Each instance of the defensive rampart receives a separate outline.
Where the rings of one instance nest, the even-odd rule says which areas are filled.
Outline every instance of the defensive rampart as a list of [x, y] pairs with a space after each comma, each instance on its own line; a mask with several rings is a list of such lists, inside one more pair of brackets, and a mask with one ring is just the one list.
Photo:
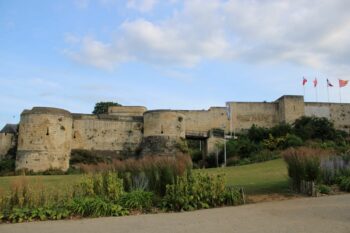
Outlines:
[[[21, 115], [18, 134], [16, 125], [7, 125], [0, 134], [0, 158], [3, 158], [10, 148], [17, 142], [16, 169], [26, 169], [37, 171], [52, 169], [68, 170], [69, 161], [72, 150], [79, 150], [111, 152], [118, 155], [131, 155], [139, 153], [143, 155], [156, 154], [167, 154], [184, 153], [186, 149], [185, 139], [201, 140], [206, 155], [214, 151], [216, 144], [221, 143], [225, 134], [243, 132], [250, 128], [253, 124], [263, 127], [272, 127], [277, 124], [283, 122], [291, 123], [301, 116], [310, 116], [325, 117], [331, 120], [336, 128], [350, 132], [350, 104], [304, 102], [303, 96], [283, 96], [273, 102], [227, 102], [225, 107], [212, 107], [207, 110], [155, 110], [149, 111], [143, 106], [113, 106], [108, 109], [108, 114], [95, 115], [71, 113], [63, 109], [39, 107], [35, 107], [31, 110], [25, 110]], [[220, 136], [212, 134], [218, 130], [224, 133]]]

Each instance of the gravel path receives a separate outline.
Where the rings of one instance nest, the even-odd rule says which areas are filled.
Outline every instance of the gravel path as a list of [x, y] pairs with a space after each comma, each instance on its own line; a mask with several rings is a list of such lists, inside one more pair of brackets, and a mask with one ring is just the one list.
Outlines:
[[191, 233], [237, 232], [242, 233], [249, 233], [253, 232], [262, 233], [314, 233], [331, 233], [350, 233], [350, 194], [315, 198], [303, 198], [284, 201], [280, 201], [246, 205], [244, 206], [220, 208], [181, 213], [168, 213], [121, 217], [113, 217], [78, 220], [70, 220], [39, 222], [16, 224], [4, 224], [0, 225], [0, 233], [95, 233], [99, 232], [110, 233], [136, 233], [140, 232], [151, 233], [168, 233], [172, 232]]

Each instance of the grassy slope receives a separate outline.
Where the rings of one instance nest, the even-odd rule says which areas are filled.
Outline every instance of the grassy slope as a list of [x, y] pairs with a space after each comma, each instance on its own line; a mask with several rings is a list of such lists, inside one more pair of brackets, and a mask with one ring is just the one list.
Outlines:
[[231, 185], [243, 187], [248, 194], [257, 194], [280, 193], [288, 193], [288, 179], [286, 165], [282, 159], [278, 159], [262, 163], [259, 163], [241, 166], [222, 168], [207, 169], [203, 171], [210, 174], [225, 173], [227, 178], [228, 185]]
[[[219, 168], [200, 170], [196, 170], [196, 172], [205, 172], [210, 174], [225, 173], [227, 178], [228, 185], [233, 185], [243, 187], [245, 188], [246, 193], [251, 194], [283, 193], [286, 193], [288, 188], [288, 181], [286, 167], [282, 159], [275, 160], [262, 163], [233, 167]], [[49, 189], [61, 189], [78, 181], [80, 176], [81, 175], [63, 175], [59, 176], [53, 175], [48, 176], [29, 176], [27, 177], [31, 182], [43, 184]], [[0, 189], [6, 192], [10, 188], [12, 183], [20, 181], [23, 177], [0, 177]]]
[[44, 185], [47, 189], [54, 190], [58, 190], [63, 189], [68, 186], [77, 182], [81, 176], [79, 175], [49, 175], [45, 176], [28, 176], [24, 177], [16, 176], [0, 177], [0, 190], [6, 191], [10, 189], [12, 185], [18, 182], [23, 182], [23, 180], [29, 181], [31, 183], [35, 184]]

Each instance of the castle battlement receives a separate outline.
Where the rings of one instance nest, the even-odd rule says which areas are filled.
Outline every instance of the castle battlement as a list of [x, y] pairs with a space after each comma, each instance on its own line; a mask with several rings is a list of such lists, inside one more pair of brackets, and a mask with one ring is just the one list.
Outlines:
[[150, 154], [166, 154], [177, 153], [177, 145], [186, 139], [194, 139], [203, 141], [205, 154], [211, 153], [214, 149], [214, 145], [219, 140], [223, 140], [212, 131], [219, 130], [226, 133], [232, 132], [236, 133], [245, 131], [254, 124], [261, 127], [272, 127], [282, 122], [291, 123], [301, 116], [310, 116], [325, 117], [332, 121], [337, 129], [349, 131], [350, 127], [350, 104], [304, 102], [303, 96], [284, 95], [273, 102], [228, 102], [222, 107], [212, 107], [207, 110], [172, 110], [168, 109], [156, 110], [149, 110], [142, 106], [113, 106], [108, 109], [108, 113], [99, 115], [72, 113], [63, 109], [43, 107], [35, 107], [30, 110], [23, 110], [17, 131], [9, 131], [2, 130], [0, 134], [0, 160], [12, 147], [17, 146], [16, 161], [16, 169], [27, 169], [35, 171], [47, 170], [51, 168], [67, 170], [69, 166], [69, 160], [73, 150], [110, 151], [116, 154], [134, 154], [138, 152], [143, 155]]

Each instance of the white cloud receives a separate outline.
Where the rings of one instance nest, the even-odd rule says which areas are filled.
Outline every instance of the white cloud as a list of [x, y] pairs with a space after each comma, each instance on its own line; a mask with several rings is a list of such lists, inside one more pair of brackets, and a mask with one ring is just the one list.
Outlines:
[[131, 58], [124, 54], [122, 48], [115, 45], [100, 42], [93, 39], [89, 37], [82, 38], [82, 45], [81, 50], [77, 51], [72, 51], [67, 49], [63, 51], [66, 55], [73, 59], [73, 60], [100, 68], [104, 69], [111, 70], [115, 67], [115, 65], [121, 62], [131, 60]]
[[156, 4], [157, 4], [158, 0], [127, 0], [127, 7], [130, 8], [135, 9], [141, 12], [147, 12], [152, 10]]
[[66, 35], [65, 33], [64, 40], [67, 44], [76, 44], [80, 42], [81, 41], [80, 38], [72, 34], [68, 33]]
[[[232, 0], [224, 1], [216, 0], [203, 2], [199, 0], [189, 0], [183, 2], [183, 8], [179, 11], [174, 11], [172, 15], [160, 21], [151, 21], [142, 18], [125, 22], [119, 25], [118, 37], [106, 42], [91, 38], [83, 38], [80, 48], [74, 52], [67, 51], [78, 61], [99, 67], [111, 69], [121, 62], [136, 60], [156, 64], [162, 64], [184, 66], [193, 66], [204, 60], [213, 59], [234, 59], [249, 62], [288, 62], [322, 70], [331, 74], [339, 75], [350, 71], [350, 66], [348, 62], [350, 58], [350, 13], [350, 1], [344, 0], [329, 1], [325, 0], [304, 0], [288, 1], [270, 0], [258, 1]], [[156, 0], [146, 1], [129, 0], [128, 7], [137, 8], [141, 11], [147, 11], [152, 9], [156, 3]]]

